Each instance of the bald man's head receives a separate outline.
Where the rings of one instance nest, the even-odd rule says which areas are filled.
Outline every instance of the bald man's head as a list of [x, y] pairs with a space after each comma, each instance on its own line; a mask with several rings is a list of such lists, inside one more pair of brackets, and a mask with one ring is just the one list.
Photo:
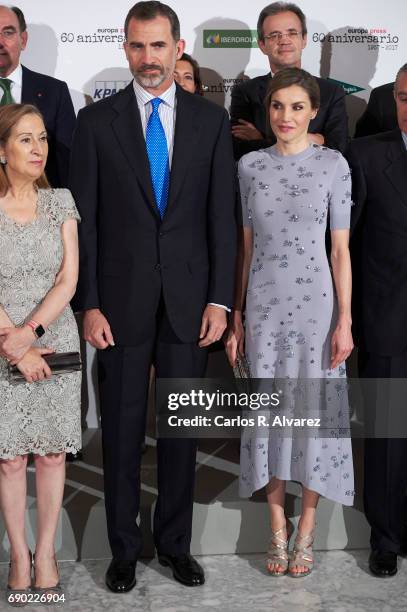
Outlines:
[[[27, 38], [27, 32], [21, 30], [21, 20], [20, 16], [10, 8], [0, 4], [0, 77], [6, 77], [16, 69], [20, 62], [21, 51], [26, 48]], [[24, 17], [20, 10], [24, 24], [25, 25]]]

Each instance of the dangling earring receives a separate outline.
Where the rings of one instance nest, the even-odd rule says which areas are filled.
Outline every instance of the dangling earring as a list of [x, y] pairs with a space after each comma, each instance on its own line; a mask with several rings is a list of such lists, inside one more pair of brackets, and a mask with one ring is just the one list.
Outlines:
[[7, 163], [7, 161], [5, 157], [3, 156], [0, 157], [0, 162], [2, 165], [6, 165]]

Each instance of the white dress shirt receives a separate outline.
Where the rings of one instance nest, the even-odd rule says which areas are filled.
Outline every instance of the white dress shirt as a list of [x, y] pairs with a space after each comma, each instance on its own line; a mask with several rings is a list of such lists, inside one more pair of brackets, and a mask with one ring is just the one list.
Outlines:
[[[176, 116], [176, 88], [174, 80], [169, 88], [158, 97], [163, 101], [159, 106], [158, 111], [159, 115], [165, 134], [167, 142], [170, 169], [171, 169], [173, 152], [174, 139]], [[133, 86], [140, 114], [144, 138], [146, 137], [146, 131], [149, 118], [152, 112], [151, 100], [157, 97], [151, 94], [133, 79]], [[218, 306], [230, 312], [230, 309], [223, 305], [210, 303], [210, 305]]]
[[13, 72], [9, 74], [6, 78], [12, 81], [10, 87], [12, 96], [16, 104], [17, 103], [21, 103], [22, 89], [22, 68], [20, 63]]
[[[158, 108], [159, 116], [166, 136], [170, 169], [172, 162], [173, 148], [175, 128], [176, 110], [176, 87], [173, 81], [171, 86], [158, 97], [163, 101]], [[148, 92], [133, 79], [133, 86], [140, 114], [144, 138], [146, 137], [146, 131], [149, 118], [152, 112], [151, 100], [156, 97]]]

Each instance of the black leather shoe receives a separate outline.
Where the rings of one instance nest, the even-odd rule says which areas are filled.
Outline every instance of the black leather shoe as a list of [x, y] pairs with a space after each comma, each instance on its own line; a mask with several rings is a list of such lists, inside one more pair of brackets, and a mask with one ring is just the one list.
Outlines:
[[371, 571], [375, 576], [382, 577], [389, 577], [394, 576], [397, 572], [397, 554], [393, 552], [389, 551], [384, 551], [374, 550], [370, 552], [369, 561], [369, 567]]
[[176, 556], [174, 555], [165, 555], [159, 554], [158, 558], [160, 565], [171, 567], [174, 579], [186, 586], [199, 586], [204, 584], [205, 578], [203, 569], [193, 557], [188, 553]]
[[105, 581], [108, 588], [114, 592], [129, 592], [136, 584], [136, 561], [130, 561], [117, 559], [113, 558], [106, 573]]
[[400, 553], [398, 553], [402, 556], [407, 556], [407, 524], [405, 524], [401, 541], [400, 549]]

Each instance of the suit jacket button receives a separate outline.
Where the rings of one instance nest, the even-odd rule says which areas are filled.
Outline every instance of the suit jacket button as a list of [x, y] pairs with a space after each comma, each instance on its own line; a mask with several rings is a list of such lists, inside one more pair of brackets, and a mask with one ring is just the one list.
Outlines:
[[165, 236], [165, 232], [160, 232], [159, 235], [160, 238], [163, 238]]
[[156, 264], [155, 269], [157, 270], [161, 270], [161, 266], [158, 262], [158, 264]]

